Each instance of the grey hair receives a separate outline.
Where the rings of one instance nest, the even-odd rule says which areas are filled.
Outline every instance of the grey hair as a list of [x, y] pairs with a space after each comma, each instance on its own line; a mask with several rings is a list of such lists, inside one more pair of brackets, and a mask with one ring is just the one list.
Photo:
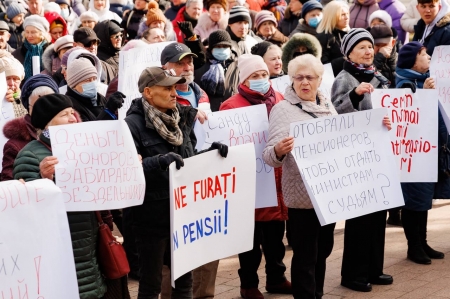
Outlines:
[[54, 90], [47, 86], [38, 86], [40, 87], [36, 87], [32, 92], [29, 97], [29, 103], [33, 102], [31, 101], [35, 101], [39, 98], [45, 95], [53, 94], [55, 93]]
[[292, 77], [296, 74], [298, 70], [304, 68], [313, 69], [316, 75], [322, 77], [324, 72], [324, 67], [320, 59], [311, 54], [306, 54], [298, 56], [290, 61], [288, 65], [288, 74], [292, 82]]
[[[150, 34], [151, 30], [155, 29], [159, 29], [160, 28], [147, 28], [143, 33], [142, 37], [147, 40], [147, 39]], [[161, 29], [163, 31], [164, 35], [166, 38], [167, 40], [167, 36], [164, 30]]]
[[187, 0], [186, 3], [186, 8], [190, 6], [190, 5], [194, 3], [198, 3], [202, 4], [203, 7], [203, 1], [199, 0]]

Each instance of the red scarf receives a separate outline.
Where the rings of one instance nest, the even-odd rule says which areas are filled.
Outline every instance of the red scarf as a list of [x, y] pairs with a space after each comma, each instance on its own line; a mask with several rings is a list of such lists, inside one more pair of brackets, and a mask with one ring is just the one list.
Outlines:
[[269, 90], [264, 94], [254, 91], [249, 88], [243, 84], [240, 84], [238, 87], [239, 94], [242, 96], [251, 103], [251, 105], [265, 104], [267, 109], [267, 110], [269, 116], [272, 108], [276, 103], [276, 94], [274, 89], [270, 86]]

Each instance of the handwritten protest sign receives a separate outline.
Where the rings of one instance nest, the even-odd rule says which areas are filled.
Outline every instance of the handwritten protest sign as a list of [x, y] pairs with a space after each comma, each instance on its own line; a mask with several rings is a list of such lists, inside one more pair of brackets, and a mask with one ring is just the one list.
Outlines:
[[202, 126], [202, 131], [198, 128], [194, 130], [198, 136], [198, 140], [203, 143], [198, 145], [197, 149], [208, 149], [214, 141], [221, 142], [229, 146], [234, 146], [247, 143], [253, 143], [255, 148], [256, 170], [257, 181], [256, 190], [256, 204], [255, 208], [261, 208], [275, 206], [278, 204], [276, 191], [275, 176], [273, 168], [265, 163], [262, 158], [262, 152], [267, 142], [268, 134], [268, 121], [266, 104], [256, 105], [247, 107], [215, 112], [207, 112], [208, 119]]
[[125, 94], [126, 98], [123, 107], [119, 111], [119, 118], [124, 119], [133, 99], [141, 97], [138, 88], [138, 81], [141, 74], [144, 69], [153, 66], [161, 66], [160, 58], [162, 50], [169, 44], [174, 42], [162, 42], [160, 43], [150, 44], [146, 47], [135, 48], [127, 51], [120, 51], [119, 56], [119, 67], [118, 90]]
[[377, 89], [371, 94], [373, 108], [387, 108], [392, 124], [392, 130], [390, 131], [392, 151], [396, 157], [401, 182], [437, 182], [438, 136], [438, 98], [436, 89], [417, 89], [415, 94], [409, 89]]
[[62, 189], [67, 211], [87, 211], [117, 209], [142, 204], [145, 191], [145, 181], [143, 172], [133, 140], [127, 124], [123, 121], [95, 121], [95, 131], [91, 122], [56, 126], [50, 126], [50, 131], [53, 155], [57, 157], [59, 162], [56, 166], [55, 177], [57, 186]]
[[[333, 72], [332, 67], [330, 63], [324, 65], [324, 72], [319, 90], [322, 92], [325, 97], [330, 98], [331, 94], [331, 89], [335, 78]], [[272, 86], [276, 92], [277, 91], [282, 94], [284, 95], [286, 88], [292, 84], [288, 75], [286, 75], [275, 79], [271, 79], [272, 85]]]
[[175, 163], [170, 164], [170, 184], [171, 196], [170, 200], [171, 218], [171, 247], [172, 267], [171, 271], [172, 285], [175, 279], [189, 271], [209, 262], [253, 249], [255, 190], [256, 173], [255, 152], [252, 143], [239, 146], [230, 147], [227, 158], [222, 158], [216, 150], [204, 153], [184, 160], [185, 164], [179, 171], [175, 167]]
[[404, 205], [403, 197], [400, 185], [398, 172], [390, 144], [390, 139], [388, 130], [382, 123], [382, 119], [387, 113], [387, 109], [376, 109], [366, 111], [313, 119], [307, 121], [291, 123], [290, 135], [296, 139], [292, 153], [296, 161], [319, 220], [322, 225]]
[[435, 81], [435, 86], [438, 91], [439, 107], [444, 120], [448, 131], [450, 132], [450, 65], [450, 46], [439, 46], [434, 48], [433, 54], [431, 58], [430, 67], [430, 75]]
[[[7, 101], [5, 97], [7, 89], [5, 73], [0, 73], [0, 103], [1, 107], [0, 120], [0, 157], [0, 161], [3, 161], [3, 149], [8, 140], [3, 133], [3, 129], [5, 125], [8, 121], [13, 120], [15, 117], [14, 111], [12, 103]], [[1, 172], [2, 166], [0, 163], [0, 170]]]
[[61, 190], [50, 180], [37, 180], [23, 184], [16, 180], [0, 182], [0, 235], [0, 298], [27, 298], [31, 299], [60, 298], [75, 299], [79, 298], [78, 287], [70, 234], [67, 216], [62, 198]]

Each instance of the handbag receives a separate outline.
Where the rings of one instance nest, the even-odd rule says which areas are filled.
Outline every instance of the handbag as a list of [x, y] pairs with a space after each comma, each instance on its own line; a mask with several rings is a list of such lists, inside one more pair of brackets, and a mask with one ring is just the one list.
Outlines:
[[97, 255], [100, 268], [104, 276], [108, 279], [117, 279], [127, 275], [130, 271], [129, 263], [128, 262], [125, 251], [122, 245], [116, 240], [108, 226], [108, 225], [103, 222], [100, 212], [96, 211], [95, 213], [98, 221], [99, 226], [98, 249], [98, 255]]

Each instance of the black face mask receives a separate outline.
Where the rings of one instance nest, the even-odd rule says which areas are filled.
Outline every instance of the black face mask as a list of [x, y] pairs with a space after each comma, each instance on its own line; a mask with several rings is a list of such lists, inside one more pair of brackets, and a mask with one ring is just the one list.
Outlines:
[[303, 52], [294, 52], [293, 54], [293, 58], [295, 58], [302, 55], [307, 54], [315, 55], [314, 54], [313, 52], [308, 49], [307, 51]]

